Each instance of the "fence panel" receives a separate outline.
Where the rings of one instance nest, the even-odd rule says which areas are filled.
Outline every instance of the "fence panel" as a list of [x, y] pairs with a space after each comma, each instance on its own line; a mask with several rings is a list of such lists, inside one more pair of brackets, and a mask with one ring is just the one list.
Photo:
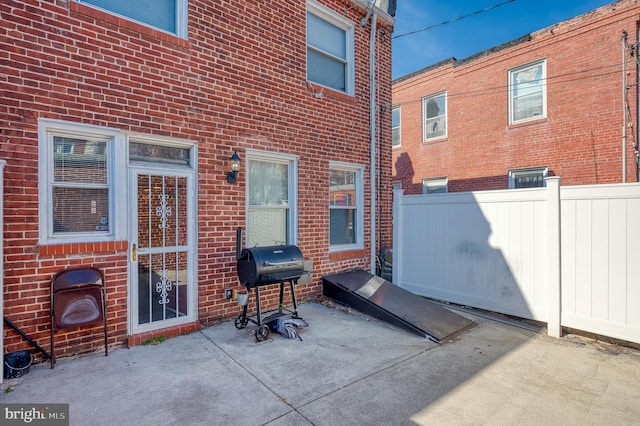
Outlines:
[[492, 191], [435, 195], [414, 195], [400, 197], [398, 210], [402, 245], [399, 249], [398, 264], [400, 279], [397, 284], [417, 294], [452, 302], [539, 320], [546, 320], [546, 263], [544, 256], [546, 244], [546, 192], [543, 188], [512, 191]]
[[[555, 322], [563, 326], [640, 343], [640, 184], [560, 187], [560, 210], [549, 208], [552, 193], [546, 189], [536, 189], [402, 196], [399, 189], [394, 197], [394, 283], [423, 296], [541, 321]], [[560, 258], [547, 256], [554, 242], [548, 226], [556, 211], [560, 219]], [[554, 265], [560, 265], [560, 297], [551, 282]]]
[[564, 326], [640, 343], [640, 184], [561, 187], [562, 293], [562, 322]]

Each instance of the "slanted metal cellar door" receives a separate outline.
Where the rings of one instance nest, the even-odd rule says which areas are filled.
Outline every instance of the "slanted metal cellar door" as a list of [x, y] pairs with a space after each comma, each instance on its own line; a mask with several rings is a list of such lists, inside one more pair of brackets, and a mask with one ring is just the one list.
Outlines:
[[144, 170], [131, 169], [132, 195], [132, 237], [130, 254], [131, 272], [131, 314], [130, 321], [132, 333], [153, 330], [196, 320], [196, 300], [194, 265], [193, 231], [192, 214], [195, 208], [193, 198], [189, 195], [194, 193], [192, 173], [168, 173], [166, 171], [142, 169]]

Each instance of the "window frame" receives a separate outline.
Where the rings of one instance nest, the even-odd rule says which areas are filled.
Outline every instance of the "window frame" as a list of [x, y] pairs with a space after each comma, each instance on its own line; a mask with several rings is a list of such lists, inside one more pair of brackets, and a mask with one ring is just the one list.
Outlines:
[[[441, 91], [422, 97], [422, 138], [423, 142], [427, 142], [435, 140], [447, 138], [448, 136], [448, 98], [447, 91]], [[435, 118], [444, 117], [444, 134], [440, 134], [435, 136], [428, 136], [427, 127], [427, 120], [433, 119], [435, 117], [427, 117], [428, 110], [427, 106], [429, 101], [440, 97], [444, 97], [444, 113], [436, 116]]]
[[[313, 0], [307, 0], [307, 5], [306, 12], [312, 14], [321, 19], [341, 29], [345, 32], [345, 56], [344, 61], [340, 58], [334, 56], [308, 43], [308, 34], [305, 35], [306, 41], [305, 62], [306, 80], [314, 84], [317, 84], [323, 87], [353, 96], [355, 93], [355, 40], [354, 33], [355, 23]], [[325, 85], [321, 83], [309, 79], [309, 57], [308, 52], [310, 49], [326, 57], [342, 62], [346, 65], [345, 78], [345, 90]], [[309, 31], [309, 27], [308, 22], [305, 22], [306, 31]]]
[[[401, 141], [402, 137], [401, 130], [401, 106], [396, 106], [392, 108], [392, 148], [397, 148], [401, 147]], [[397, 113], [397, 126], [394, 125], [394, 114]], [[397, 131], [397, 143], [395, 143], [395, 134]]]
[[[438, 194], [443, 193], [448, 193], [448, 177], [444, 177], [424, 178], [422, 181], [422, 193], [426, 195]], [[429, 191], [429, 184], [431, 183], [435, 184], [433, 186], [437, 188], [444, 188], [444, 192], [438, 192], [440, 191], [433, 192]]]
[[508, 189], [529, 189], [527, 188], [516, 188], [516, 180], [519, 176], [532, 174], [539, 171], [542, 176], [543, 180], [543, 185], [540, 187], [545, 187], [546, 185], [544, 178], [548, 177], [548, 166], [537, 166], [539, 167], [534, 167], [511, 169], [508, 172], [508, 178], [509, 182], [508, 185]]
[[[329, 253], [364, 249], [364, 167], [357, 164], [343, 162], [329, 161], [328, 176], [332, 170], [351, 172], [355, 173], [354, 181], [355, 187], [355, 205], [353, 208], [349, 206], [338, 206], [332, 205], [331, 194], [331, 182], [328, 183], [329, 201], [328, 205], [329, 211], [328, 231]], [[344, 209], [346, 208], [355, 210], [354, 216], [356, 223], [355, 236], [356, 242], [345, 244], [331, 244], [331, 222], [330, 218], [332, 209]]]
[[[288, 204], [289, 216], [287, 226], [287, 240], [284, 244], [289, 244], [298, 245], [298, 165], [299, 157], [295, 155], [270, 152], [251, 149], [246, 149], [244, 163], [240, 170], [246, 170], [245, 199], [246, 206], [245, 211], [245, 215], [246, 231], [244, 237], [244, 243], [245, 247], [249, 247], [249, 240], [251, 230], [249, 226], [249, 217], [251, 208], [250, 201], [249, 161], [258, 161], [279, 163], [288, 165]], [[273, 208], [273, 206], [267, 206], [267, 208]]]
[[[39, 126], [38, 134], [39, 144], [38, 158], [39, 164], [38, 178], [39, 186], [39, 245], [70, 243], [114, 241], [126, 239], [126, 192], [126, 173], [115, 173], [126, 167], [125, 136], [118, 130], [95, 126], [76, 124], [58, 120], [40, 118], [38, 122]], [[57, 136], [73, 138], [102, 139], [108, 141], [106, 149], [108, 201], [108, 213], [109, 231], [58, 233], [53, 233], [53, 187], [65, 186], [54, 183], [54, 164], [53, 139]]]
[[[535, 120], [543, 119], [547, 117], [547, 72], [546, 59], [540, 59], [535, 61], [512, 68], [508, 70], [508, 77], [509, 97], [508, 101], [509, 107], [509, 125], [523, 123]], [[520, 119], [515, 119], [515, 101], [514, 103], [517, 84], [512, 81], [514, 80], [516, 73], [522, 72], [528, 69], [532, 69], [539, 66], [541, 67], [541, 76], [539, 80], [540, 82], [540, 89], [542, 101], [541, 102], [542, 111], [540, 115], [532, 115], [532, 116]]]
[[72, 0], [83, 5], [89, 7], [104, 11], [112, 15], [120, 17], [129, 21], [135, 22], [141, 25], [174, 35], [183, 39], [188, 39], [188, 0], [175, 0], [175, 32], [170, 31], [136, 19], [93, 4], [85, 0]]

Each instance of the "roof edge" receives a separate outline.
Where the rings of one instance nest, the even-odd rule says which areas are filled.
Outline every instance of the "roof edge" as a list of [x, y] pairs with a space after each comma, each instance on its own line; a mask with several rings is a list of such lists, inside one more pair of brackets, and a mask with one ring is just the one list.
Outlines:
[[532, 35], [529, 33], [512, 40], [484, 50], [459, 60], [454, 57], [449, 58], [413, 72], [397, 78], [392, 81], [392, 85], [433, 70], [448, 64], [453, 68], [469, 63], [481, 58], [492, 54], [532, 40]]

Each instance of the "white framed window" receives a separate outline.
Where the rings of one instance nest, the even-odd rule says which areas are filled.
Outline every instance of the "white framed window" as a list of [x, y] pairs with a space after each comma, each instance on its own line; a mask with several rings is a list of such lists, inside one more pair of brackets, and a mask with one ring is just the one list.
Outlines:
[[546, 117], [546, 60], [540, 60], [509, 70], [509, 123], [511, 124]]
[[74, 0], [79, 2], [91, 5], [109, 12], [176, 35], [183, 38], [187, 38], [187, 0], [78, 0]]
[[510, 169], [508, 174], [509, 180], [509, 189], [544, 187], [545, 183], [544, 178], [548, 176], [548, 167], [531, 167], [533, 168]]
[[329, 211], [330, 215], [329, 228], [330, 251], [337, 251], [353, 249], [360, 249], [364, 247], [364, 192], [363, 167], [353, 164], [337, 162], [329, 162]]
[[422, 184], [422, 194], [427, 194], [448, 193], [448, 177], [439, 177], [437, 178], [431, 178], [423, 179]]
[[327, 8], [312, 0], [307, 0], [307, 7], [307, 80], [338, 91], [344, 92], [350, 95], [354, 95], [355, 68], [354, 63], [354, 23]]
[[251, 150], [247, 150], [247, 220], [246, 243], [247, 247], [266, 246], [290, 244], [296, 244], [297, 240], [297, 166], [298, 158], [292, 155], [280, 154]]
[[423, 141], [426, 141], [447, 136], [447, 96], [446, 91], [423, 97]]
[[401, 144], [401, 111], [400, 107], [394, 107], [392, 110], [392, 147], [399, 147]]
[[123, 173], [114, 172], [127, 166], [124, 148], [124, 137], [119, 131], [100, 127], [74, 124], [56, 120], [39, 119], [39, 239], [41, 244], [99, 241], [110, 241], [125, 238], [126, 230], [126, 198], [119, 199], [114, 195], [120, 192], [126, 195], [126, 178]]

